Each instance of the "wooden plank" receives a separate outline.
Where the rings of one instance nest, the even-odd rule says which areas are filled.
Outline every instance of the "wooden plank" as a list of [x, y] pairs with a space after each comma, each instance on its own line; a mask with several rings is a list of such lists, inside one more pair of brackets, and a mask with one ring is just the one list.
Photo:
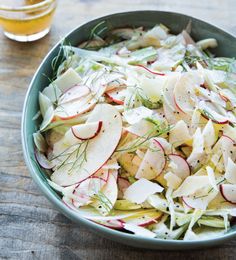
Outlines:
[[178, 251], [167, 252], [137, 249], [115, 243], [90, 232], [80, 225], [76, 225], [59, 213], [54, 208], [41, 193], [31, 179], [24, 163], [21, 149], [20, 130], [20, 119], [25, 94], [29, 83], [35, 71], [42, 59], [51, 47], [66, 33], [81, 23], [101, 15], [133, 9], [140, 10], [149, 9], [168, 10], [185, 13], [211, 22], [236, 34], [236, 2], [232, 0], [219, 1], [191, 0], [187, 1], [177, 0], [134, 0], [128, 1], [124, 0], [116, 1], [71, 0], [69, 1], [60, 1], [52, 29], [50, 34], [40, 41], [29, 44], [23, 44], [10, 41], [0, 34], [0, 80], [1, 84], [0, 93], [0, 250], [0, 259], [136, 259], [235, 259], [236, 249], [236, 240], [231, 241], [219, 247], [212, 249], [182, 252]]

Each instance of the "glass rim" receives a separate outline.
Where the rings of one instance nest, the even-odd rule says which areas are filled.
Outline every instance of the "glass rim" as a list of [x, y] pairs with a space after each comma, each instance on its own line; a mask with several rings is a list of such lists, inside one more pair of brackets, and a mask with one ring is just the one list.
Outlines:
[[56, 0], [45, 0], [39, 3], [34, 4], [25, 6], [16, 7], [4, 5], [0, 5], [0, 11], [18, 12], [27, 11], [32, 11], [37, 9], [48, 5], [54, 2], [56, 2]]

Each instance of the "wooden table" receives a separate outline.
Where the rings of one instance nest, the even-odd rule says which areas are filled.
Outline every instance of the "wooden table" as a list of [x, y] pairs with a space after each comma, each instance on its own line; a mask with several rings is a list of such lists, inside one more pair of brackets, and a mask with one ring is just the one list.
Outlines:
[[51, 33], [42, 40], [29, 44], [23, 44], [10, 41], [0, 34], [0, 167], [0, 259], [41, 259], [45, 260], [64, 259], [173, 259], [236, 259], [236, 239], [214, 249], [182, 252], [166, 252], [136, 249], [109, 241], [87, 231], [84, 227], [76, 225], [59, 213], [55, 209], [40, 192], [32, 180], [24, 163], [21, 145], [20, 130], [21, 112], [25, 94], [31, 78], [42, 59], [52, 46], [67, 32], [81, 23], [98, 16], [114, 12], [136, 9], [147, 9], [170, 10], [185, 13], [211, 22], [236, 34], [236, 0], [230, 0], [196, 0], [184, 1], [180, 0], [121, 0], [117, 1], [99, 0], [71, 0], [67, 1], [63, 0], [59, 3]]

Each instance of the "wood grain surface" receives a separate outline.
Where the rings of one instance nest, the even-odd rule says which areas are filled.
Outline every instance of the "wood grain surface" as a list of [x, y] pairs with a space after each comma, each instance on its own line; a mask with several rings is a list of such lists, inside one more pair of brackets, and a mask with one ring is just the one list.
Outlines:
[[41, 259], [45, 260], [64, 259], [168, 259], [236, 259], [236, 239], [214, 249], [179, 252], [181, 251], [167, 252], [137, 249], [112, 242], [90, 232], [83, 227], [73, 223], [59, 213], [54, 208], [41, 193], [33, 182], [26, 167], [23, 159], [20, 136], [20, 127], [21, 113], [25, 94], [30, 81], [36, 69], [47, 52], [63, 35], [81, 23], [101, 15], [128, 10], [148, 9], [169, 10], [185, 13], [213, 23], [236, 34], [236, 0], [190, 0], [186, 1], [178, 0], [108, 0], [60, 0], [51, 32], [43, 39], [31, 44], [16, 43], [5, 38], [1, 32], [0, 37], [0, 171], [0, 259]]

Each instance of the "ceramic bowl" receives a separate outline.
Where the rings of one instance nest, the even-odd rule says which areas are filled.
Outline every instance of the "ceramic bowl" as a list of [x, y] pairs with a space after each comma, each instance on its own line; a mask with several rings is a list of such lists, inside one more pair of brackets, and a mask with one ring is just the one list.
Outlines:
[[[110, 229], [87, 220], [80, 217], [63, 203], [60, 197], [47, 183], [47, 176], [42, 169], [39, 168], [34, 159], [34, 147], [32, 135], [37, 129], [37, 122], [31, 120], [38, 110], [38, 93], [48, 85], [48, 80], [44, 75], [45, 73], [48, 77], [52, 76], [52, 71], [51, 64], [54, 57], [58, 54], [60, 46], [60, 41], [46, 56], [36, 72], [32, 80], [26, 95], [23, 111], [22, 122], [22, 139], [24, 155], [27, 166], [32, 177], [38, 186], [44, 194], [60, 212], [75, 222], [85, 226], [89, 229], [104, 237], [124, 244], [142, 248], [173, 250], [180, 250], [185, 249], [200, 248], [218, 245], [236, 236], [236, 226], [232, 227], [228, 232], [220, 237], [212, 238], [207, 240], [195, 241], [176, 241], [147, 238], [135, 236], [131, 234], [126, 233]], [[171, 33], [180, 33], [191, 20], [192, 28], [191, 35], [197, 40], [208, 38], [216, 38], [219, 44], [214, 51], [216, 55], [229, 57], [236, 56], [236, 38], [228, 33], [210, 24], [189, 16], [177, 13], [157, 11], [132, 11], [134, 12], [117, 13], [96, 19], [79, 26], [68, 34], [65, 38], [69, 42], [74, 46], [88, 39], [91, 31], [100, 22], [105, 21], [108, 31], [115, 28], [127, 26], [133, 26], [135, 27], [144, 26], [145, 28], [152, 27], [157, 24], [162, 23], [171, 29]]]

